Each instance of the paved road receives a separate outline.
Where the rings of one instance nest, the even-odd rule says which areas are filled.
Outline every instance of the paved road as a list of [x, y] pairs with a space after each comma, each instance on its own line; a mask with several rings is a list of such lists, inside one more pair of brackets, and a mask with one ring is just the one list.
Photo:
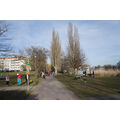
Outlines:
[[36, 87], [35, 86], [32, 93], [28, 98], [28, 100], [35, 100], [33, 99], [38, 100], [76, 100], [80, 99], [76, 96], [75, 96], [73, 92], [69, 90], [60, 82], [56, 79], [51, 76], [50, 77], [46, 77], [48, 78], [42, 80]]

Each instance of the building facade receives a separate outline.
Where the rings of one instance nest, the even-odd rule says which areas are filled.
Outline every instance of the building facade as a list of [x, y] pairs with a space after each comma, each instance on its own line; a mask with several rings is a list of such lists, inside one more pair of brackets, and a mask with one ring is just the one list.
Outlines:
[[23, 71], [23, 67], [25, 64], [25, 59], [23, 57], [17, 56], [11, 56], [13, 57], [5, 58], [0, 58], [0, 70], [14, 71]]

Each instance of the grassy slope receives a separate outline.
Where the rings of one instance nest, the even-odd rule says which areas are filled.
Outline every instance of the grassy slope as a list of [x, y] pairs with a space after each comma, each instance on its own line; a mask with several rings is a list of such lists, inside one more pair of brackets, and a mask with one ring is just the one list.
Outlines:
[[[9, 86], [17, 86], [17, 77], [16, 79], [17, 72], [5, 72], [7, 73], [3, 73], [2, 72], [3, 76], [7, 76], [5, 75], [8, 74], [10, 77], [10, 85]], [[26, 72], [21, 72], [22, 77], [22, 81], [21, 86], [26, 86], [26, 82], [25, 77]], [[36, 84], [34, 80], [35, 78], [34, 72], [31, 72], [30, 77], [31, 81], [32, 80], [34, 81], [29, 84], [31, 85], [35, 85]], [[7, 86], [6, 83], [6, 81], [4, 80], [0, 80], [0, 87], [2, 87]], [[39, 79], [36, 81], [39, 82]]]
[[[24, 91], [12, 90], [8, 90], [10, 91], [0, 91], [0, 100], [25, 100], [29, 95], [31, 91], [27, 92], [29, 91], [22, 90]], [[10, 78], [10, 85], [8, 86], [17, 86], [17, 82], [16, 75], [18, 73], [14, 72], [11, 72], [7, 73], [2, 73], [4, 77], [6, 74], [9, 74]], [[31, 81], [32, 80], [34, 81], [30, 83], [30, 86], [33, 86], [39, 83], [41, 81], [38, 77], [37, 81], [34, 80], [35, 76], [34, 72], [31, 72], [30, 77]], [[22, 76], [22, 82], [21, 86], [26, 86], [26, 82], [25, 77], [26, 72], [21, 72]], [[5, 80], [0, 80], [0, 87], [4, 87], [7, 86]]]
[[96, 79], [90, 78], [88, 76], [86, 83], [83, 79], [75, 80], [74, 81], [74, 76], [64, 75], [59, 75], [57, 76], [56, 76], [58, 80], [62, 82], [64, 84], [78, 96], [82, 99], [95, 99], [93, 98], [98, 99], [113, 99], [113, 98], [109, 96], [114, 95], [115, 95], [120, 97], [120, 93], [118, 93], [120, 90], [120, 77], [102, 77], [94, 78]]
[[29, 97], [30, 92], [25, 91], [21, 91], [14, 90], [10, 91], [0, 91], [0, 100], [23, 100], [27, 99], [28, 95]]

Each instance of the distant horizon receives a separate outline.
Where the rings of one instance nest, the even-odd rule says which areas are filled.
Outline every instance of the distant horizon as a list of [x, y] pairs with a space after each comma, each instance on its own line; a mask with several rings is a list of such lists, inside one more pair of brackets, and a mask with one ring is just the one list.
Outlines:
[[[68, 24], [70, 22], [77, 27], [78, 27], [80, 38], [80, 45], [86, 55], [87, 60], [87, 64], [89, 64], [92, 66], [102, 65], [101, 66], [108, 64], [115, 65], [119, 60], [120, 62], [120, 39], [120, 33], [119, 35], [120, 27], [120, 21], [118, 20], [69, 20], [20, 20], [8, 20], [6, 22], [11, 25], [7, 35], [13, 39], [11, 45], [13, 46], [13, 50], [16, 52], [24, 48], [29, 47], [32, 45], [38, 45], [46, 48], [50, 50], [50, 48], [52, 37], [52, 32], [53, 28], [59, 33], [62, 49], [65, 53], [66, 50], [68, 38], [67, 34]], [[47, 59], [48, 63], [50, 63], [50, 59]]]

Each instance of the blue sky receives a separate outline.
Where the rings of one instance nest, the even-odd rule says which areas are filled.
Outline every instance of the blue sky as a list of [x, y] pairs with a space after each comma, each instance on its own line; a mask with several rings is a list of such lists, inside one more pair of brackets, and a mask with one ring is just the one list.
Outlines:
[[13, 40], [11, 44], [17, 52], [20, 49], [28, 47], [32, 45], [39, 45], [44, 47], [50, 49], [51, 42], [52, 38], [52, 31], [53, 27], [56, 31], [58, 31], [60, 37], [62, 48], [65, 53], [67, 44], [68, 39], [67, 34], [68, 23], [70, 22], [77, 26], [79, 31], [80, 39], [80, 45], [84, 52], [85, 52], [87, 59], [87, 63], [91, 65], [97, 65], [112, 64], [116, 64], [120, 59], [120, 21], [104, 21], [106, 20], [100, 21], [91, 21], [87, 20], [73, 21], [68, 21], [62, 20], [64, 21], [53, 20], [55, 21], [50, 20], [42, 21], [43, 20], [37, 21], [32, 20], [30, 21], [7, 21], [10, 25], [9, 36], [13, 38]]

